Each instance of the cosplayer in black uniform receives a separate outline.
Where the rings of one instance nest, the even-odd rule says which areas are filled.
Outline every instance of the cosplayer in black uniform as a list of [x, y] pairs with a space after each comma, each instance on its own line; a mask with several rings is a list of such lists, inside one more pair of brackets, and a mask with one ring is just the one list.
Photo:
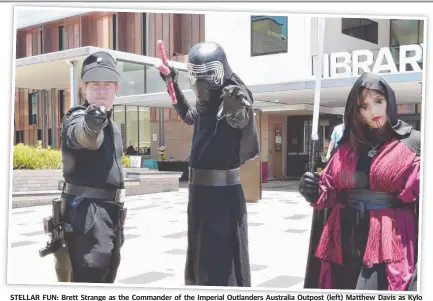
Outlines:
[[[251, 282], [248, 243], [246, 202], [240, 180], [240, 166], [248, 160], [259, 156], [258, 138], [252, 105], [253, 101], [252, 94], [230, 67], [224, 51], [220, 45], [210, 42], [203, 42], [193, 46], [189, 53], [188, 69], [192, 88], [197, 98], [196, 106], [190, 106], [177, 83], [178, 70], [170, 67], [178, 103], [173, 106], [186, 124], [194, 126], [190, 159], [190, 176], [188, 214], [188, 246], [185, 273], [185, 284], [190, 285], [225, 286], [251, 286]], [[161, 75], [165, 81], [165, 76]]]
[[124, 240], [123, 226], [126, 210], [123, 206], [125, 192], [122, 168], [122, 157], [123, 145], [120, 131], [112, 119], [112, 105], [119, 87], [120, 77], [115, 59], [109, 54], [105, 52], [97, 52], [90, 55], [84, 60], [81, 75], [81, 86], [86, 95], [86, 100], [84, 104], [73, 107], [68, 111], [63, 119], [61, 136], [61, 148], [63, 160], [63, 173], [65, 181], [62, 197], [66, 202], [65, 222], [71, 226], [71, 230], [64, 234], [66, 240], [72, 266], [72, 282], [114, 283], [120, 262], [120, 250]]

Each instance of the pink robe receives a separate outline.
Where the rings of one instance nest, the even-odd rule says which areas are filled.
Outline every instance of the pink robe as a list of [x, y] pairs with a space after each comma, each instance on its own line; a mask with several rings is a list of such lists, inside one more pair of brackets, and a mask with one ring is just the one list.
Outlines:
[[[388, 290], [394, 290], [402, 291], [406, 290], [414, 274], [415, 258], [415, 251], [417, 247], [417, 218], [414, 211], [408, 208], [388, 208], [370, 210], [370, 225], [367, 243], [363, 261], [364, 265], [371, 267], [375, 264], [384, 263], [388, 282]], [[320, 175], [319, 186], [320, 197], [312, 206], [317, 209], [326, 208], [332, 208], [332, 211], [324, 227], [322, 235], [314, 255], [321, 260], [321, 268], [319, 280], [319, 288], [330, 289], [335, 288], [330, 263], [343, 264], [342, 253], [341, 234], [340, 229], [345, 226], [340, 224], [340, 209], [344, 207], [338, 198], [338, 190], [355, 189], [354, 178], [358, 154], [350, 148], [349, 142], [341, 145], [326, 167]], [[371, 190], [394, 193], [398, 199], [406, 203], [413, 203], [418, 201], [420, 186], [420, 158], [401, 141], [395, 139], [384, 144], [372, 159], [369, 181]]]

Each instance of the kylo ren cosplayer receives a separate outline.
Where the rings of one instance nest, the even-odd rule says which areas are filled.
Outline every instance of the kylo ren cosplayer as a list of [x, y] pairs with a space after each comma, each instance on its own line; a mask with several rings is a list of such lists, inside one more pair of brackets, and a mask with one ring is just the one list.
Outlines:
[[364, 73], [355, 82], [348, 97], [344, 113], [345, 127], [344, 133], [338, 148], [326, 167], [320, 174], [305, 173], [300, 180], [299, 191], [314, 209], [306, 274], [304, 288], [404, 291], [416, 289], [416, 275], [418, 228], [418, 207], [420, 187], [420, 132], [397, 117], [397, 106], [394, 92], [387, 82], [377, 75], [370, 73]]
[[[188, 218], [188, 243], [185, 273], [185, 285], [251, 287], [248, 241], [246, 202], [240, 180], [240, 167], [248, 160], [260, 155], [254, 112], [252, 107], [253, 101], [252, 93], [230, 67], [225, 52], [221, 46], [212, 42], [201, 42], [191, 48], [188, 57], [188, 69], [191, 87], [196, 96], [196, 105], [190, 107], [177, 82], [178, 72], [174, 67], [170, 67], [177, 100], [177, 104], [172, 105], [186, 124], [194, 126], [190, 159]], [[161, 78], [167, 79], [161, 72]]]

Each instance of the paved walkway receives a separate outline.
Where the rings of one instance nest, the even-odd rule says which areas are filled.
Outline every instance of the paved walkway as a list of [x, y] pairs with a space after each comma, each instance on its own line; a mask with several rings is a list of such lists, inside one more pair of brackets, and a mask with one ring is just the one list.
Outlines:
[[[128, 198], [128, 215], [125, 232], [126, 239], [122, 252], [122, 261], [118, 273], [117, 282], [137, 286], [177, 286], [183, 284], [187, 230], [186, 223], [187, 190], [183, 188], [177, 193], [161, 193]], [[274, 182], [270, 184], [265, 184], [263, 199], [256, 203], [248, 204], [250, 255], [253, 287], [302, 289], [312, 211], [296, 190], [297, 182]], [[12, 209], [9, 239], [11, 246], [8, 256], [8, 284], [48, 284], [56, 282], [53, 256], [42, 258], [38, 257], [38, 250], [45, 245], [47, 238], [43, 232], [42, 218], [50, 214], [50, 206], [33, 207]]]

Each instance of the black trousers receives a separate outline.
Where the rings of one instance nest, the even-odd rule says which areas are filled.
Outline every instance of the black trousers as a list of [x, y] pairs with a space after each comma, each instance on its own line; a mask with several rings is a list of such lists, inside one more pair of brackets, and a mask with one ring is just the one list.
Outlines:
[[64, 195], [67, 201], [66, 214], [66, 221], [73, 226], [73, 232], [66, 233], [65, 236], [71, 261], [72, 269], [72, 282], [99, 283], [114, 283], [121, 258], [120, 251], [124, 241], [123, 227], [120, 223], [120, 205], [114, 202], [90, 199], [84, 199], [78, 200], [73, 196]]

